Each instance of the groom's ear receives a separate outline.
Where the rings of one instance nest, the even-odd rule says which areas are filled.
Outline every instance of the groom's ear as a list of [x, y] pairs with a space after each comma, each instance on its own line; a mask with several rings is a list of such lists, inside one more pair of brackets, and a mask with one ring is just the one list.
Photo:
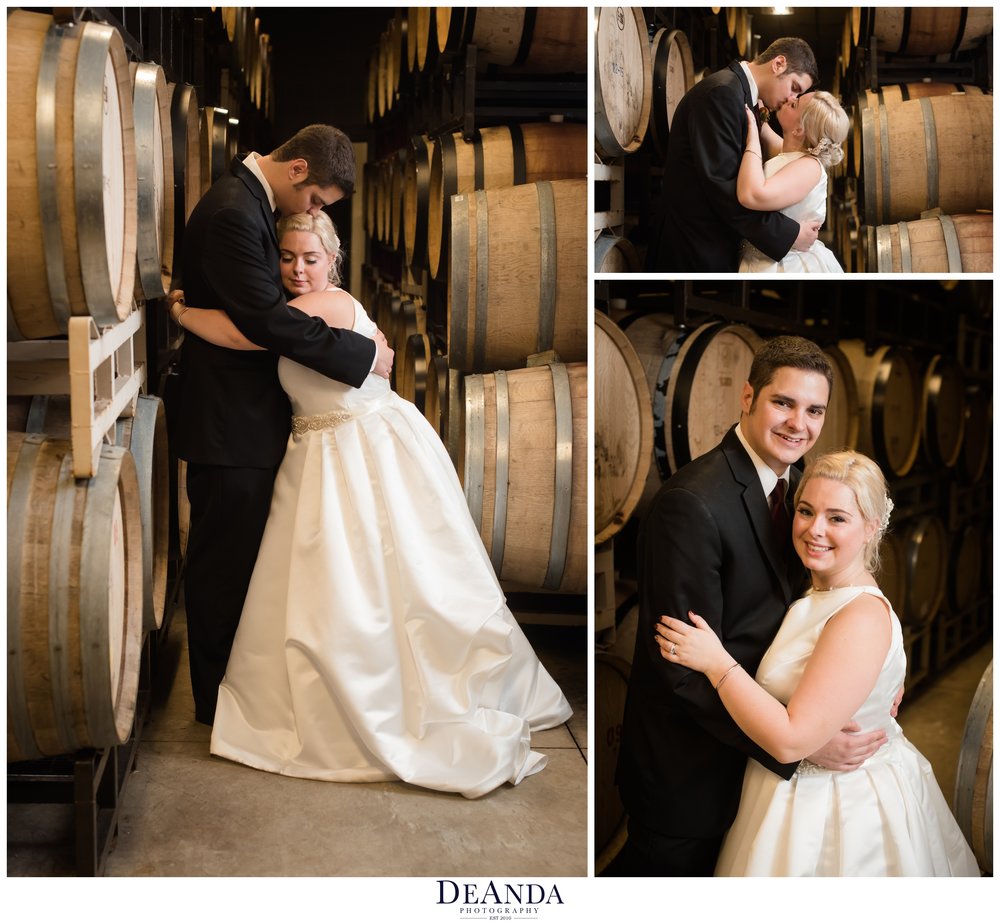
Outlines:
[[787, 58], [783, 55], [777, 55], [771, 60], [772, 72], [775, 76], [780, 76], [787, 68]]
[[303, 158], [297, 158], [288, 162], [286, 166], [289, 179], [294, 183], [300, 183], [305, 181], [308, 176], [309, 170], [308, 162]]

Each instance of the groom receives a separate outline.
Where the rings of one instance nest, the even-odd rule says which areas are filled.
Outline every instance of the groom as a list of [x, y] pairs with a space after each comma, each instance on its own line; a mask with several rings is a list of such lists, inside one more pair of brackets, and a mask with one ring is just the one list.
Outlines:
[[[783, 335], [767, 342], [757, 351], [742, 395], [740, 420], [724, 437], [721, 444], [680, 469], [661, 487], [641, 525], [637, 564], [640, 604], [639, 626], [624, 715], [616, 782], [629, 815], [628, 840], [605, 876], [712, 876], [723, 837], [736, 816], [747, 755], [787, 780], [798, 765], [782, 765], [747, 738], [729, 716], [706, 677], [663, 660], [653, 629], [660, 615], [695, 612], [707, 619], [733, 655], [753, 676], [789, 605], [803, 591], [806, 573], [791, 545], [791, 502], [801, 474], [794, 467], [820, 435], [832, 385], [832, 369], [823, 351], [808, 339]], [[833, 770], [853, 770], [887, 740], [883, 731], [848, 736], [842, 731], [809, 760]]]
[[185, 301], [194, 306], [224, 310], [243, 334], [264, 351], [237, 351], [214, 346], [187, 331], [182, 349], [174, 432], [178, 456], [188, 461], [187, 487], [190, 503], [190, 531], [184, 570], [184, 591], [195, 718], [204, 725], [213, 723], [219, 683], [223, 678], [269, 510], [275, 473], [283, 455], [290, 430], [291, 408], [277, 377], [278, 356], [286, 356], [337, 381], [358, 387], [371, 371], [388, 378], [394, 355], [383, 338], [376, 341], [351, 331], [336, 329], [287, 305], [280, 276], [275, 216], [319, 211], [353, 192], [356, 159], [348, 136], [330, 125], [310, 125], [268, 155], [251, 154], [232, 163], [230, 172], [213, 185], [192, 212], [183, 237], [183, 281]]
[[699, 82], [682, 98], [673, 116], [664, 171], [664, 193], [654, 220], [645, 269], [649, 271], [736, 272], [739, 265], [739, 243], [744, 238], [777, 262], [791, 249], [806, 250], [816, 241], [821, 222], [799, 223], [777, 212], [750, 211], [737, 202], [736, 180], [744, 150], [747, 128], [746, 106], [757, 113], [759, 102], [771, 110], [809, 90], [818, 79], [815, 57], [807, 42], [796, 38], [779, 38], [751, 62], [735, 62]]

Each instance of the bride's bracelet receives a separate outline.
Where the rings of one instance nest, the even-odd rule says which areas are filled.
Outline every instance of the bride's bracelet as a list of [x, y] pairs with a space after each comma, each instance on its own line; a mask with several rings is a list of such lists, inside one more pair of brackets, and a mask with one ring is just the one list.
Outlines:
[[720, 679], [718, 683], [715, 687], [715, 691], [719, 691], [721, 687], [728, 677], [732, 671], [739, 667], [739, 663], [735, 661], [733, 663], [727, 670]]
[[746, 149], [744, 152], [744, 155], [749, 153], [750, 154], [757, 156], [762, 159], [761, 154], [758, 152], [754, 151], [750, 149]]
[[[186, 312], [191, 308], [185, 305], [180, 300], [171, 305], [170, 310], [170, 314], [176, 324], [184, 330], [184, 325], [182, 324], [181, 319]], [[175, 313], [174, 308], [179, 305], [182, 307]]]

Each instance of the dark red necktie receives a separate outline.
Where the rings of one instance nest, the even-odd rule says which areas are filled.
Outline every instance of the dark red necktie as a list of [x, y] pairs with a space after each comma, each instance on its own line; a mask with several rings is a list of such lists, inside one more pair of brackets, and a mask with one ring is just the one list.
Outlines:
[[789, 539], [790, 522], [785, 503], [786, 483], [784, 479], [779, 478], [775, 487], [769, 496], [771, 522], [775, 537], [780, 547], [784, 549]]

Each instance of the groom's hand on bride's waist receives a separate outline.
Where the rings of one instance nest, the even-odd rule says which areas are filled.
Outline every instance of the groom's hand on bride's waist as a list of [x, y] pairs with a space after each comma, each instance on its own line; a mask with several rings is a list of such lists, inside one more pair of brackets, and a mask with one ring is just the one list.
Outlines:
[[384, 378], [389, 378], [392, 368], [394, 360], [394, 353], [393, 349], [389, 347], [385, 337], [380, 330], [377, 330], [374, 339], [376, 346], [376, 359], [372, 371], [376, 374]]
[[809, 761], [829, 770], [840, 771], [852, 771], [858, 769], [888, 741], [887, 733], [881, 729], [860, 734], [860, 726], [855, 722], [851, 722], [820, 749], [808, 757]]
[[817, 240], [819, 231], [822, 225], [820, 221], [812, 220], [800, 223], [799, 228], [799, 235], [793, 243], [790, 249], [800, 251], [808, 251]]

